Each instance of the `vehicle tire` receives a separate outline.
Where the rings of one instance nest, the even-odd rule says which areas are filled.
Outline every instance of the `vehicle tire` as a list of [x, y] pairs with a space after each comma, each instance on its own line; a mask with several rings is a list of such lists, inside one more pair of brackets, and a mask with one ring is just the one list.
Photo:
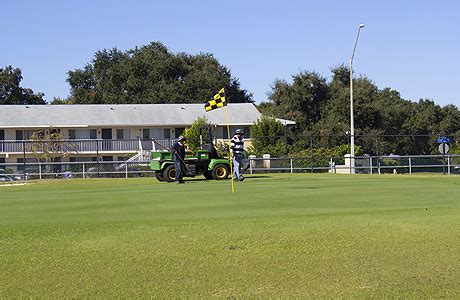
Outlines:
[[217, 180], [223, 180], [228, 178], [229, 174], [229, 166], [224, 164], [218, 164], [213, 168], [212, 173], [212, 177]]
[[208, 180], [214, 179], [213, 178], [212, 171], [207, 171], [203, 173], [203, 176]]
[[160, 171], [156, 171], [155, 174], [156, 179], [161, 182], [165, 181], [167, 180], [163, 177], [163, 173]]
[[165, 181], [172, 182], [175, 180], [176, 176], [176, 170], [174, 165], [170, 165], [164, 170], [163, 174], [163, 178]]

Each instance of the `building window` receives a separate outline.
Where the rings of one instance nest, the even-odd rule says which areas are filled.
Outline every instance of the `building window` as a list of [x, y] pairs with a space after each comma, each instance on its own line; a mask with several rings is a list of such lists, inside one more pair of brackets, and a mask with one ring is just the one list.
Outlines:
[[150, 130], [148, 129], [143, 129], [143, 139], [150, 139]]
[[170, 139], [171, 137], [171, 132], [170, 128], [164, 128], [158, 127], [156, 128], [147, 128], [143, 129], [143, 138], [144, 140], [151, 139]]
[[251, 138], [250, 126], [249, 128], [249, 126], [245, 126], [242, 128], [244, 133], [244, 138]]
[[[242, 130], [244, 134], [244, 138], [249, 138], [251, 137], [250, 128], [249, 126], [230, 126], [230, 137], [232, 137], [234, 136], [237, 129], [241, 129]], [[226, 126], [220, 128], [222, 128], [222, 138], [224, 139], [228, 139], [228, 130]]]
[[93, 160], [93, 157], [69, 157], [69, 162], [83, 162], [81, 163], [96, 161], [97, 158], [95, 156]]
[[69, 129], [69, 139], [76, 139], [80, 140], [89, 139], [96, 139], [96, 129]]
[[33, 130], [16, 130], [16, 139], [17, 141], [30, 140], [35, 131]]
[[22, 140], [23, 140], [23, 130], [16, 130], [16, 139], [17, 141]]
[[182, 135], [182, 134], [185, 129], [186, 128], [175, 128], [175, 138], [177, 138]]
[[[5, 139], [4, 132], [4, 130], [0, 130], [0, 141], [2, 141]], [[0, 144], [0, 152], [3, 152], [4, 144], [3, 142], [1, 143]]]
[[170, 139], [171, 137], [170, 132], [170, 128], [164, 128], [164, 134], [163, 134], [165, 139]]
[[[223, 128], [222, 126], [223, 132], [223, 139], [228, 139], [228, 130], [226, 126], [224, 126]], [[230, 138], [233, 137], [237, 128], [233, 127], [235, 126], [230, 126]]]
[[124, 139], [123, 130], [124, 129], [117, 129], [117, 134], [116, 132], [117, 136], [117, 139], [120, 140]]
[[32, 136], [35, 131], [31, 130], [16, 130], [16, 140], [30, 140]]
[[90, 139], [97, 139], [97, 133], [96, 129], [90, 129]]
[[75, 139], [76, 137], [76, 131], [72, 129], [70, 129], [69, 132], [69, 139]]
[[119, 140], [130, 139], [130, 130], [128, 129], [117, 129], [116, 132], [116, 138]]
[[103, 128], [102, 131], [102, 139], [111, 140], [112, 140], [112, 129], [110, 128]]

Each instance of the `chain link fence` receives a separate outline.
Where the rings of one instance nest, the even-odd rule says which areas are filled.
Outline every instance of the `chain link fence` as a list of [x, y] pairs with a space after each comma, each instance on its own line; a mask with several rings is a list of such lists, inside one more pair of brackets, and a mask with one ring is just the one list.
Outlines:
[[[427, 173], [451, 175], [455, 174], [460, 175], [460, 155], [447, 155], [403, 156], [390, 155], [392, 156], [365, 156], [355, 157], [355, 168], [349, 167], [351, 158], [337, 157], [276, 158], [249, 158], [249, 166], [245, 173], [249, 174], [272, 173], [328, 173], [349, 174], [353, 173], [360, 174], [408, 174]], [[155, 172], [150, 169], [150, 161], [141, 162], [111, 161], [100, 161], [98, 162], [59, 162], [15, 164], [0, 164], [0, 175], [5, 174], [14, 180], [24, 180], [70, 178], [121, 178], [144, 177], [153, 177]], [[0, 181], [8, 180], [5, 176], [0, 176]]]
[[[287, 131], [285, 136], [255, 137], [249, 136], [251, 142], [258, 140], [269, 146], [275, 146], [274, 150], [282, 150], [277, 156], [282, 158], [252, 158], [249, 173], [269, 172], [305, 172], [358, 173], [377, 174], [388, 173], [409, 174], [426, 172], [433, 173], [458, 174], [460, 163], [459, 154], [456, 154], [455, 149], [460, 149], [460, 137], [454, 134], [448, 135], [355, 135], [355, 143], [366, 156], [356, 157], [354, 169], [350, 168], [350, 162], [343, 155], [347, 153], [350, 139], [349, 135], [324, 135], [305, 136], [300, 140], [295, 140]], [[110, 177], [119, 177], [154, 176], [150, 169], [148, 160], [150, 151], [168, 149], [175, 139], [156, 140], [150, 139], [138, 140], [85, 140], [43, 141], [0, 141], [0, 174], [9, 174], [14, 178], [24, 179]], [[450, 141], [443, 144], [451, 148], [448, 155], [438, 155], [440, 147], [440, 136]], [[40, 163], [36, 155], [48, 154], [48, 163]], [[142, 153], [141, 157], [134, 162], [125, 160], [136, 153]], [[7, 155], [17, 155], [13, 162], [6, 163]], [[329, 152], [333, 148], [339, 146], [341, 152]], [[298, 151], [296, 155], [290, 155], [294, 151]], [[66, 162], [61, 160], [71, 160]]]
[[392, 155], [390, 156], [363, 156], [355, 157], [355, 168], [351, 167], [349, 162], [353, 158], [335, 157], [317, 157], [295, 158], [251, 158], [249, 168], [247, 172], [251, 174], [280, 172], [287, 173], [297, 173], [306, 172], [311, 173], [368, 174], [383, 174], [387, 173], [400, 174], [430, 173], [447, 174], [460, 174], [460, 155], [446, 155], [402, 156]]
[[100, 161], [98, 162], [51, 162], [47, 163], [5, 164], [0, 164], [0, 174], [2, 173], [19, 180], [51, 179], [68, 178], [120, 178], [143, 177], [149, 177], [154, 176], [154, 171], [150, 171], [150, 161], [143, 162], [109, 161]]

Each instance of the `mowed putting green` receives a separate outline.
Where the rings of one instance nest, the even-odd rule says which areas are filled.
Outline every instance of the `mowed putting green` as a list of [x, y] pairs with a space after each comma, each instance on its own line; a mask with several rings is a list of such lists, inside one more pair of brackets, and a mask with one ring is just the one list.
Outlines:
[[35, 182], [25, 186], [0, 186], [0, 298], [115, 297], [246, 297], [441, 297], [460, 298], [460, 176], [436, 176], [300, 174], [268, 174], [250, 176], [242, 183], [236, 182], [236, 194], [230, 194], [230, 181], [190, 180], [184, 185], [159, 183], [152, 179], [100, 179]]

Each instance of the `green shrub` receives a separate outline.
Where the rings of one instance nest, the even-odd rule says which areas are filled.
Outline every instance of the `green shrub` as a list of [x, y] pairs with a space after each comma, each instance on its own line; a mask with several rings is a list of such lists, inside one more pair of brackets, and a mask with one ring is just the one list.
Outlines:
[[287, 152], [287, 148], [284, 141], [284, 135], [285, 129], [283, 125], [274, 118], [264, 116], [251, 126], [252, 137], [252, 145], [249, 149], [249, 153], [259, 156], [266, 154], [270, 154], [275, 157], [284, 156]]
[[200, 117], [194, 121], [192, 125], [184, 130], [183, 134], [187, 139], [187, 145], [190, 150], [194, 151], [200, 148], [200, 136], [202, 137], [202, 141], [206, 144], [209, 140], [209, 131], [211, 125], [205, 117]]

